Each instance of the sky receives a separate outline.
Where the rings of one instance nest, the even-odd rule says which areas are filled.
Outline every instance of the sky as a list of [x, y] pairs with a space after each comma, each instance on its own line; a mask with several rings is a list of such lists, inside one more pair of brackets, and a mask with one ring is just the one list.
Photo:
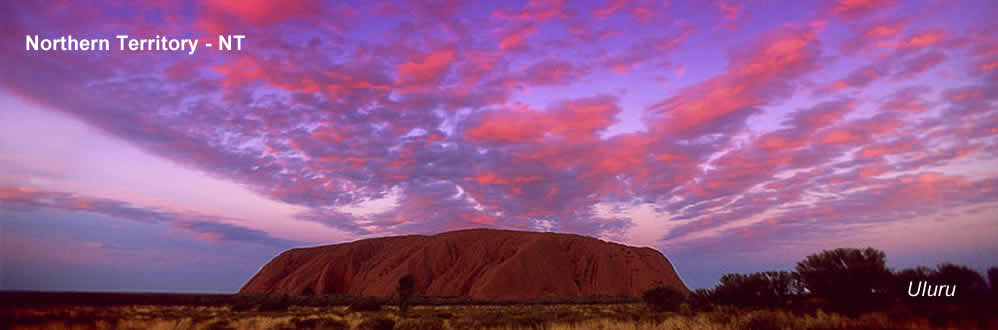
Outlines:
[[[998, 113], [998, 5], [993, 1], [893, 1], [887, 0], [747, 1], [490, 1], [434, 0], [374, 1], [144, 1], [0, 2], [3, 45], [0, 58], [0, 290], [235, 292], [272, 257], [287, 249], [395, 235], [428, 234], [480, 227], [581, 234], [662, 251], [690, 288], [712, 287], [724, 273], [791, 269], [801, 258], [825, 249], [869, 246], [885, 251], [891, 268], [954, 262], [982, 271], [998, 264]], [[203, 44], [228, 34], [246, 35], [241, 51], [199, 48], [197, 52], [119, 51], [114, 36], [196, 38]], [[110, 51], [29, 51], [23, 48], [26, 36], [111, 39]]]

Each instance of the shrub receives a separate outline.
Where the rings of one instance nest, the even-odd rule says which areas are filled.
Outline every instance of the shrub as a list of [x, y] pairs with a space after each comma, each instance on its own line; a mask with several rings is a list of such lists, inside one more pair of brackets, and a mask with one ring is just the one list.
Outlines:
[[408, 310], [409, 304], [415, 290], [415, 278], [411, 273], [399, 278], [397, 290], [399, 297], [399, 318], [405, 318]]
[[294, 329], [305, 329], [338, 330], [346, 330], [350, 328], [348, 324], [341, 320], [326, 318], [304, 319], [306, 320], [296, 319], [292, 321]]
[[776, 311], [767, 310], [750, 314], [747, 319], [743, 322], [739, 328], [747, 330], [763, 330], [786, 329], [793, 329], [793, 320], [786, 314]]
[[987, 274], [992, 295], [993, 295], [993, 299], [998, 298], [998, 267], [992, 267], [988, 269]]
[[859, 312], [871, 309], [876, 306], [887, 290], [891, 275], [885, 264], [885, 254], [881, 251], [872, 248], [862, 249], [850, 249], [840, 248], [811, 255], [797, 264], [796, 270], [804, 287], [816, 296], [829, 302], [831, 308], [854, 315]]
[[521, 314], [510, 315], [504, 318], [505, 323], [510, 327], [518, 329], [527, 329], [525, 328], [534, 329], [539, 328], [548, 322], [547, 315], [544, 313], [527, 313]]
[[391, 319], [384, 317], [376, 317], [374, 318], [366, 319], [359, 324], [357, 328], [360, 330], [390, 330], [394, 329], [395, 325], [395, 321]]
[[361, 299], [349, 305], [348, 311], [353, 312], [376, 312], [381, 310], [383, 304], [381, 301], [374, 299]]
[[673, 311], [677, 311], [680, 305], [684, 303], [686, 299], [686, 294], [671, 286], [657, 285], [648, 289], [643, 293], [642, 298], [649, 308], [656, 312]]
[[210, 330], [231, 330], [236, 329], [230, 325], [230, 321], [226, 320], [217, 320], [205, 326], [205, 329]]
[[909, 297], [909, 284], [917, 286], [918, 282], [924, 281], [932, 285], [955, 285], [959, 290], [956, 297], [937, 297], [931, 298], [937, 301], [942, 300], [971, 302], [984, 300], [988, 290], [987, 282], [979, 273], [965, 266], [946, 263], [940, 265], [935, 269], [924, 267], [903, 270], [894, 274], [894, 283], [891, 287], [892, 289], [891, 296], [905, 299], [911, 302], [923, 302], [927, 301], [925, 297]]
[[923, 280], [929, 280], [935, 275], [935, 271], [927, 267], [923, 266], [919, 266], [914, 268], [909, 268], [899, 271], [895, 272], [894, 277], [900, 279]]
[[794, 274], [784, 271], [771, 271], [767, 272], [755, 273], [745, 275], [741, 274], [727, 274], [721, 277], [720, 283], [714, 290], [714, 296], [718, 303], [745, 306], [774, 306], [782, 304], [790, 297], [799, 294], [801, 285]]
[[436, 330], [443, 329], [443, 321], [438, 319], [405, 319], [401, 320], [396, 324], [394, 329], [399, 330]]
[[230, 306], [230, 310], [236, 312], [240, 312], [253, 310], [257, 306], [251, 302], [243, 301], [239, 301]]
[[283, 312], [288, 310], [290, 306], [290, 302], [285, 299], [280, 299], [282, 300], [269, 301], [262, 303], [257, 307], [257, 311], [264, 312]]
[[936, 272], [935, 284], [942, 284], [955, 285], [962, 291], [955, 297], [959, 300], [964, 301], [970, 301], [983, 300], [988, 289], [988, 285], [983, 276], [968, 267], [946, 263], [938, 266]]
[[698, 312], [708, 312], [713, 311], [713, 303], [715, 298], [714, 295], [714, 291], [710, 289], [704, 289], [703, 288], [694, 290], [688, 297], [687, 300], [690, 307], [693, 311]]

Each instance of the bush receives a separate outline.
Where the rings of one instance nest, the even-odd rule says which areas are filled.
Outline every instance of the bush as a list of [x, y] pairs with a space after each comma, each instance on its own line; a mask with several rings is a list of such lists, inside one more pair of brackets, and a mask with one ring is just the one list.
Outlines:
[[920, 267], [905, 269], [893, 274], [894, 282], [891, 286], [891, 295], [895, 297], [908, 297], [907, 291], [909, 286], [909, 282], [917, 283], [923, 281], [932, 281], [936, 276], [935, 271], [923, 266], [918, 266]]
[[704, 289], [700, 288], [702, 289], [697, 289], [690, 294], [687, 299], [688, 303], [693, 311], [698, 312], [708, 312], [713, 311], [714, 307], [713, 305], [715, 298], [713, 290], [709, 289]]
[[409, 304], [415, 292], [415, 277], [411, 274], [407, 274], [398, 280], [397, 292], [399, 296], [399, 318], [405, 318], [408, 310]]
[[779, 306], [793, 296], [799, 294], [800, 290], [799, 282], [794, 274], [784, 271], [771, 271], [744, 275], [740, 274], [727, 274], [721, 277], [720, 283], [714, 290], [714, 296], [718, 303], [742, 306]]
[[284, 299], [277, 301], [268, 301], [261, 304], [257, 306], [257, 311], [264, 312], [283, 312], [288, 310], [290, 303]]
[[743, 322], [739, 328], [747, 330], [763, 330], [786, 329], [793, 329], [793, 319], [786, 314], [778, 311], [771, 311], [767, 310], [753, 313], [749, 315], [747, 319]]
[[852, 315], [878, 307], [880, 301], [888, 290], [891, 274], [885, 263], [885, 254], [881, 251], [872, 248], [862, 249], [852, 249], [840, 248], [811, 255], [797, 264], [796, 270], [803, 286], [816, 296], [827, 301], [832, 309], [844, 312]]
[[684, 303], [687, 295], [679, 290], [670, 286], [658, 285], [648, 289], [643, 293], [642, 298], [649, 308], [656, 312], [675, 311], [679, 309], [680, 305]]
[[235, 312], [239, 312], [250, 311], [256, 308], [257, 306], [251, 302], [244, 301], [240, 301], [240, 302], [235, 303], [230, 306], [230, 310]]
[[[894, 274], [894, 283], [891, 287], [891, 296], [901, 298], [910, 302], [925, 302], [956, 301], [969, 302], [984, 301], [988, 292], [987, 282], [979, 273], [965, 266], [943, 263], [935, 269], [924, 267], [903, 270]], [[930, 298], [922, 297], [911, 297], [909, 293], [909, 285], [917, 287], [918, 283], [923, 281], [931, 285], [955, 285], [959, 290], [956, 297], [939, 296]]]
[[341, 320], [326, 318], [304, 319], [306, 320], [297, 319], [293, 320], [292, 323], [294, 329], [310, 329], [333, 330], [346, 330], [350, 328], [348, 324]]
[[438, 319], [405, 319], [401, 320], [396, 324], [394, 329], [399, 330], [436, 330], [443, 329], [443, 321]]
[[383, 317], [378, 317], [365, 320], [358, 325], [358, 329], [363, 330], [390, 330], [394, 329], [395, 325], [395, 321], [391, 319]]
[[230, 325], [230, 320], [226, 320], [222, 319], [224, 320], [218, 320], [211, 323], [205, 326], [205, 329], [210, 330], [234, 330], [235, 328]]
[[535, 329], [540, 327], [548, 322], [547, 315], [543, 313], [526, 313], [522, 314], [509, 315], [503, 318], [504, 323], [513, 328], [520, 329]]
[[998, 267], [992, 267], [988, 269], [987, 274], [991, 291], [993, 296], [993, 299], [998, 298]]
[[349, 305], [348, 311], [353, 312], [374, 312], [381, 311], [383, 303], [375, 299], [363, 299], [355, 302]]
[[984, 278], [977, 272], [968, 267], [946, 263], [938, 266], [936, 272], [935, 284], [939, 284], [956, 285], [961, 290], [955, 298], [959, 301], [970, 302], [984, 300], [988, 290], [988, 284]]

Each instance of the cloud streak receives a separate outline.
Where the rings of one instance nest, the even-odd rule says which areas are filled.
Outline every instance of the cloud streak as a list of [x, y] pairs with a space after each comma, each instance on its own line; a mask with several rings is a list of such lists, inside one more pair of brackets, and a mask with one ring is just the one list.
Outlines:
[[189, 231], [197, 238], [213, 241], [231, 241], [252, 243], [283, 248], [288, 248], [301, 243], [273, 237], [262, 231], [228, 223], [232, 219], [224, 219], [215, 216], [161, 209], [140, 207], [124, 201], [87, 197], [69, 193], [37, 190], [23, 187], [0, 186], [0, 210], [8, 211], [27, 212], [43, 208], [48, 208], [76, 212], [85, 212], [98, 214], [121, 220], [134, 221], [150, 224], [163, 223]]

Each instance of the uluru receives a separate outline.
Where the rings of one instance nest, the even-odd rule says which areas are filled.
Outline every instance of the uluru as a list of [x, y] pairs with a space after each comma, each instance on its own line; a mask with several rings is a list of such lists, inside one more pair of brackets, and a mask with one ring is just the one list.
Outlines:
[[410, 235], [367, 239], [346, 243], [288, 250], [275, 257], [244, 285], [239, 293], [304, 295], [317, 294], [347, 294], [361, 296], [394, 296], [398, 279], [407, 274], [415, 276], [415, 294], [427, 296], [459, 296], [482, 300], [515, 300], [545, 297], [594, 296], [640, 296], [644, 290], [657, 284], [671, 286], [684, 292], [688, 290], [664, 255], [652, 248], [640, 248], [603, 241], [596, 238], [571, 234], [484, 229], [472, 229], [442, 233], [430, 236]]

